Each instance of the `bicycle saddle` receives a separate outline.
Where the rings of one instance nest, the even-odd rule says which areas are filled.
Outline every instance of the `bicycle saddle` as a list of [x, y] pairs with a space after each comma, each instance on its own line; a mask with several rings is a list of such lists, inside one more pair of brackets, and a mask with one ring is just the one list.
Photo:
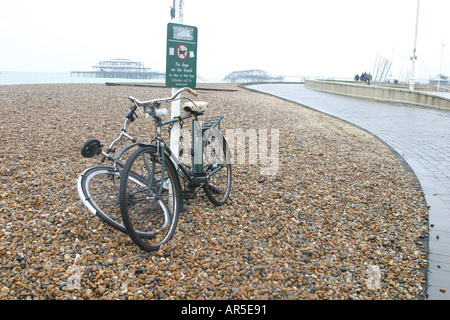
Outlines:
[[195, 102], [187, 102], [183, 104], [183, 110], [185, 110], [187, 112], [195, 114], [202, 114], [206, 111], [208, 106], [208, 102], [198, 101]]

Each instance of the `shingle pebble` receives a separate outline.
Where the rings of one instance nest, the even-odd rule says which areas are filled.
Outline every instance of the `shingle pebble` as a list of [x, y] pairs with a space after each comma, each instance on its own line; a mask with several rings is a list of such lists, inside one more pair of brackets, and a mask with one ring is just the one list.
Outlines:
[[[279, 130], [279, 167], [275, 175], [261, 175], [261, 164], [234, 163], [232, 195], [226, 205], [214, 208], [201, 191], [187, 206], [188, 212], [180, 216], [176, 235], [162, 250], [152, 253], [141, 252], [127, 236], [109, 227], [88, 212], [79, 201], [76, 189], [76, 179], [83, 170], [98, 163], [98, 159], [83, 159], [79, 149], [86, 139], [94, 137], [109, 144], [119, 132], [129, 105], [123, 95], [131, 95], [142, 100], [170, 95], [170, 88], [110, 87], [98, 84], [0, 85], [0, 162], [0, 299], [353, 299], [417, 299], [423, 296], [426, 278], [427, 258], [423, 247], [416, 244], [426, 242], [428, 216], [423, 195], [417, 180], [385, 145], [367, 133], [346, 123], [286, 101], [241, 89], [233, 84], [201, 84], [215, 88], [239, 89], [237, 92], [201, 91], [198, 99], [207, 100], [210, 106], [205, 117], [224, 114], [221, 129], [266, 130]], [[140, 117], [132, 126], [132, 134], [150, 140], [154, 129], [150, 120]], [[369, 270], [379, 270], [375, 278]]]

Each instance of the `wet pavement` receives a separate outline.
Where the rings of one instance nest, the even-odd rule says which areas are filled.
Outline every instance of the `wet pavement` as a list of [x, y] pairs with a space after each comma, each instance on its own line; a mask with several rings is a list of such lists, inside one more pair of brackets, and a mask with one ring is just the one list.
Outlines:
[[359, 99], [335, 94], [322, 92], [307, 88], [302, 84], [277, 83], [245, 86], [249, 89], [273, 95], [325, 113], [359, 126], [381, 139], [402, 156], [417, 176], [424, 193], [429, 209], [429, 223], [430, 227], [427, 296], [428, 300], [450, 300], [450, 111], [443, 111], [437, 109]]

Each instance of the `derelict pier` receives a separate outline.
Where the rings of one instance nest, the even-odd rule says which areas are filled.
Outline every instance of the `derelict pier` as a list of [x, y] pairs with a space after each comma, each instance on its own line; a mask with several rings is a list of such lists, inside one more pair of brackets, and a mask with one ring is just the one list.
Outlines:
[[90, 71], [71, 71], [71, 76], [87, 77], [96, 78], [115, 78], [138, 79], [159, 79], [165, 77], [165, 73], [155, 71], [151, 71], [151, 68], [145, 68], [143, 62], [135, 62], [128, 59], [112, 59], [107, 61], [102, 61], [93, 67], [94, 70]]

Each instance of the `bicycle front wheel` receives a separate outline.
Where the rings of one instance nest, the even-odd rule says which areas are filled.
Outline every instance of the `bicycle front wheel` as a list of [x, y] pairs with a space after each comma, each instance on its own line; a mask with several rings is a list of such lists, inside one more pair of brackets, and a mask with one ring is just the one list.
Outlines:
[[[119, 195], [120, 177], [121, 173], [118, 169], [111, 166], [95, 166], [85, 170], [78, 178], [77, 183], [77, 190], [81, 201], [88, 210], [93, 214], [97, 216], [108, 225], [121, 232], [126, 234], [127, 232], [123, 222], [119, 205]], [[137, 182], [141, 182], [139, 177], [132, 173], [128, 178]], [[153, 237], [153, 233], [141, 233], [140, 237]]]
[[231, 191], [232, 173], [230, 160], [230, 156], [227, 143], [221, 132], [216, 128], [212, 128], [205, 131], [203, 138], [204, 140], [203, 144], [204, 170], [207, 176], [207, 182], [203, 186], [205, 193], [210, 201], [217, 206], [223, 205], [229, 197]]
[[[120, 209], [123, 221], [128, 234], [135, 244], [144, 251], [156, 251], [173, 237], [178, 220], [178, 215], [181, 209], [181, 189], [177, 174], [173, 165], [166, 156], [163, 162], [154, 145], [137, 148], [127, 160], [122, 173], [122, 178], [120, 182], [119, 195]], [[142, 233], [147, 234], [152, 232], [153, 237], [141, 237]], [[140, 179], [133, 179], [136, 175]]]
[[108, 225], [126, 234], [126, 229], [123, 224], [120, 211], [118, 198], [119, 190], [119, 184], [120, 172], [112, 167], [104, 166], [97, 166], [86, 169], [78, 178], [77, 183], [77, 189], [80, 199], [85, 206], [91, 213], [96, 215]]

